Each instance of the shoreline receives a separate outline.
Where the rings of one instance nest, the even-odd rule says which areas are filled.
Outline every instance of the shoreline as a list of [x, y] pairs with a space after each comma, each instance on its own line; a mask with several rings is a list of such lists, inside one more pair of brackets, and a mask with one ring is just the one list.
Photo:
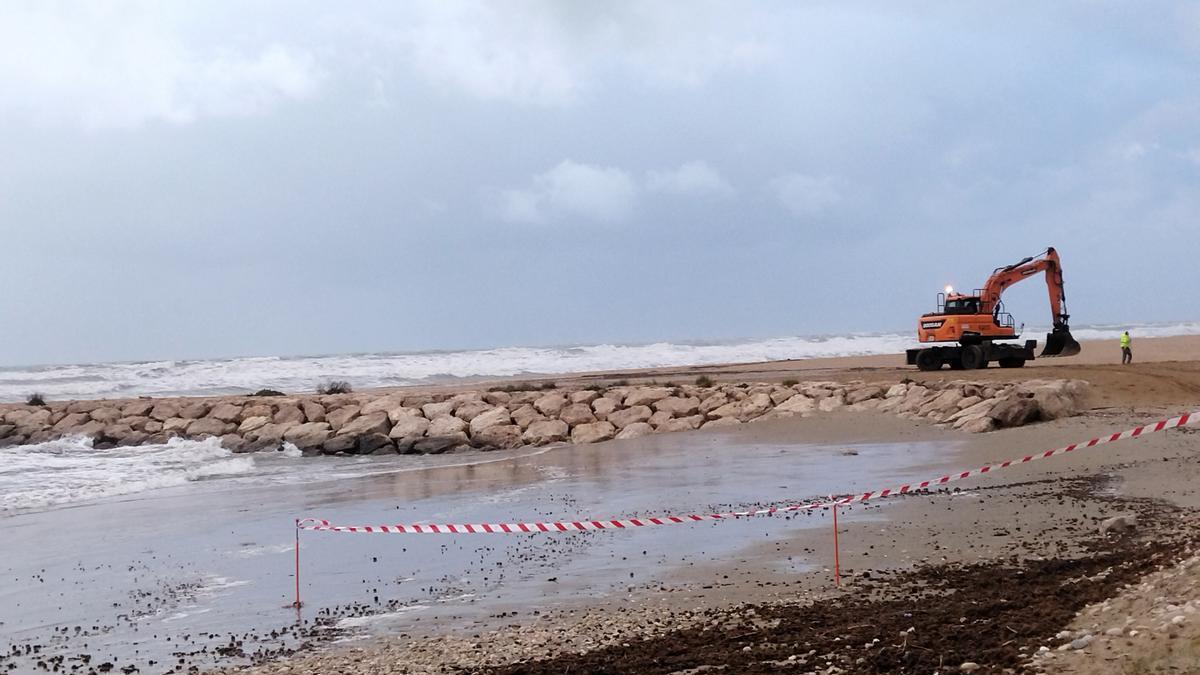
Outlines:
[[[331, 672], [524, 674], [574, 672], [687, 672], [708, 667], [737, 672], [926, 672], [963, 663], [979, 663], [983, 672], [1053, 673], [1061, 660], [1086, 672], [1090, 648], [1119, 651], [1124, 639], [1105, 632], [1111, 625], [1084, 621], [1112, 596], [1134, 592], [1144, 575], [1170, 569], [1199, 548], [1200, 498], [1192, 434], [1179, 430], [1054, 460], [1017, 467], [950, 489], [889, 499], [882, 505], [847, 510], [842, 525], [842, 589], [831, 588], [828, 513], [813, 516], [825, 524], [753, 545], [735, 555], [632, 586], [625, 597], [600, 598], [541, 613], [515, 602], [501, 620], [469, 630], [441, 630], [433, 626], [242, 670], [255, 674]], [[835, 442], [853, 438], [956, 438], [961, 448], [932, 466], [969, 465], [1076, 440], [1098, 428], [1115, 430], [1146, 421], [1125, 413], [1095, 411], [1042, 424], [975, 437], [863, 414], [814, 419]], [[795, 434], [797, 421], [784, 419], [766, 426], [727, 430], [726, 434]], [[1136, 529], [1106, 534], [1099, 527], [1107, 518], [1136, 513]], [[816, 567], [798, 574], [780, 569], [779, 562], [803, 558]], [[927, 611], [913, 615], [913, 598], [940, 587], [938, 595], [918, 604]], [[971, 631], [956, 635], [959, 618], [966, 616]], [[864, 662], [864, 645], [874, 644], [873, 657]], [[1083, 652], [1069, 646], [1086, 638]]]

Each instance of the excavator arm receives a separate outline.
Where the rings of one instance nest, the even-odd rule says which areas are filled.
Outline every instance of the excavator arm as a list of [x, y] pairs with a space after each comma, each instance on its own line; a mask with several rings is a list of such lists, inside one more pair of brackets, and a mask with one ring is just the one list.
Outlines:
[[1052, 332], [1047, 335], [1046, 344], [1041, 356], [1070, 356], [1080, 353], [1080, 345], [1070, 334], [1061, 262], [1055, 248], [1050, 248], [1037, 256], [1027, 258], [1015, 264], [996, 269], [986, 282], [980, 296], [981, 311], [996, 312], [1003, 292], [1012, 285], [1039, 273], [1044, 273], [1052, 318]]

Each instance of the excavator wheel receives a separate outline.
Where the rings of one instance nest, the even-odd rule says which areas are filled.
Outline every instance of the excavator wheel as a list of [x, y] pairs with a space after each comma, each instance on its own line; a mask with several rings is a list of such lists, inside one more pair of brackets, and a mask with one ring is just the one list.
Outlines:
[[917, 353], [916, 364], [920, 371], [932, 371], [939, 370], [942, 364], [940, 357], [933, 349], [924, 349]]
[[961, 360], [962, 368], [967, 370], [987, 368], [987, 361], [982, 347], [978, 345], [967, 345], [962, 348], [961, 353]]
[[1005, 358], [1001, 358], [998, 362], [1001, 368], [1019, 368], [1024, 366], [1026, 362], [1025, 359], [1014, 357], [1007, 357]]

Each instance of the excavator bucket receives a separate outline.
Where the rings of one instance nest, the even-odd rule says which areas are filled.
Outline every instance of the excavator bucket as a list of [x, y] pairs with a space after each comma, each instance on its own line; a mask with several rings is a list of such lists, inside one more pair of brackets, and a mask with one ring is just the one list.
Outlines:
[[1064, 357], [1074, 356], [1081, 351], [1081, 347], [1077, 340], [1075, 340], [1066, 326], [1056, 326], [1053, 331], [1047, 334], [1045, 346], [1039, 357], [1059, 356]]

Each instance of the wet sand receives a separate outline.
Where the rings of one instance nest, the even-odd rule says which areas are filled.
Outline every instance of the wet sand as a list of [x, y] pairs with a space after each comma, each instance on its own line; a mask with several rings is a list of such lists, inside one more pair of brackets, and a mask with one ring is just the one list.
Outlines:
[[[249, 477], [234, 484], [212, 481], [73, 507], [3, 517], [8, 534], [0, 572], [13, 581], [0, 591], [4, 614], [0, 637], [18, 651], [41, 646], [38, 652], [10, 661], [21, 670], [53, 656], [90, 654], [89, 667], [105, 663], [149, 671], [166, 665], [207, 666], [272, 658], [303, 646], [384, 634], [425, 634], [434, 629], [482, 630], [507, 623], [509, 615], [535, 605], [543, 612], [589, 604], [598, 598], [624, 598], [631, 588], [659, 587], [673, 576], [692, 576], [692, 569], [717, 567], [763, 541], [814, 527], [819, 515], [667, 527], [643, 531], [459, 538], [303, 533], [301, 590], [305, 604], [298, 627], [293, 610], [292, 519], [309, 515], [349, 524], [504, 521], [711, 512], [821, 496], [840, 489], [864, 489], [892, 476], [919, 478], [910, 468], [943, 464], [957, 442], [915, 428], [898, 434], [884, 428], [852, 434], [859, 455], [846, 455], [825, 440], [847, 438], [844, 429], [817, 425], [801, 441], [792, 430], [762, 427], [743, 434], [682, 433], [583, 447], [452, 456], [426, 459], [446, 466], [329, 481], [254, 485]], [[308, 473], [401, 470], [411, 457], [354, 458], [297, 459]], [[790, 575], [811, 571], [815, 561], [799, 556], [776, 571]], [[706, 584], [720, 580], [725, 573], [711, 571]]]

